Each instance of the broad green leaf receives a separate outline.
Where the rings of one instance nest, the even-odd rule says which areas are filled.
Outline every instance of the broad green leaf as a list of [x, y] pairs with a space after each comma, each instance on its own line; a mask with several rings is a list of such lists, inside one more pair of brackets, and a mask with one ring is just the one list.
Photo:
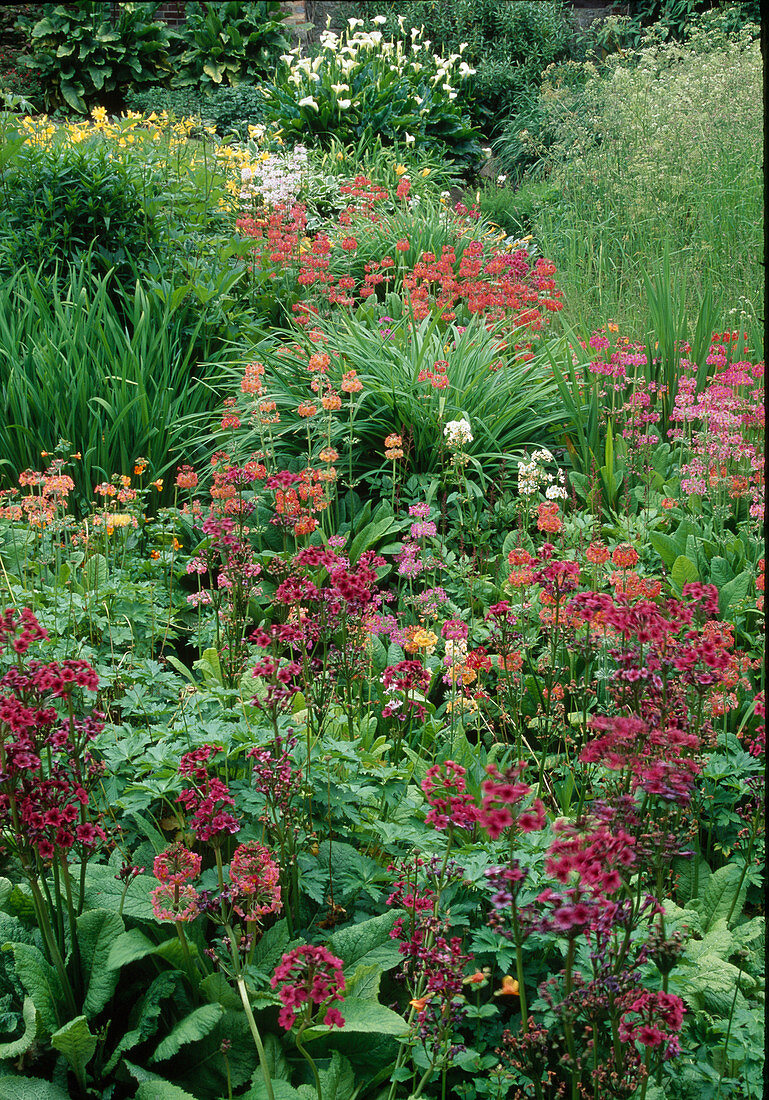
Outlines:
[[150, 1058], [150, 1063], [169, 1059], [179, 1052], [182, 1046], [198, 1041], [210, 1033], [222, 1017], [224, 1009], [218, 1004], [208, 1004], [195, 1009], [175, 1026], [171, 1032], [158, 1046]]
[[734, 572], [726, 559], [716, 554], [710, 561], [710, 582], [716, 585], [720, 590], [733, 578]]
[[[323, 1100], [350, 1100], [355, 1091], [355, 1076], [350, 1062], [337, 1051], [332, 1051], [329, 1068], [319, 1070], [319, 1075]], [[313, 1095], [312, 1100], [315, 1100], [315, 1091], [313, 1087], [312, 1091]]]
[[122, 903], [123, 916], [156, 922], [150, 896], [152, 891], [157, 885], [157, 881], [152, 876], [141, 874], [132, 879], [123, 899], [124, 888], [122, 883], [116, 880], [114, 871], [110, 866], [94, 864], [89, 864], [87, 869], [85, 899], [87, 908], [103, 908], [115, 912], [119, 911]]
[[195, 1100], [194, 1096], [181, 1088], [166, 1080], [151, 1071], [126, 1061], [125, 1066], [131, 1074], [139, 1083], [136, 1095], [137, 1100], [189, 1100]]
[[119, 914], [98, 908], [84, 912], [77, 920], [78, 938], [82, 962], [82, 974], [86, 992], [83, 1010], [87, 1017], [93, 1017], [103, 1010], [113, 995], [118, 981], [118, 971], [110, 967], [108, 961], [115, 939], [123, 933], [124, 923]]
[[253, 957], [253, 966], [262, 972], [267, 972], [271, 975], [284, 953], [288, 950], [290, 941], [287, 920], [281, 919], [265, 932], [255, 947]]
[[698, 582], [700, 578], [696, 564], [688, 557], [684, 555], [679, 555], [674, 562], [671, 571], [671, 578], [675, 585], [680, 589], [685, 584]]
[[208, 1002], [220, 1004], [223, 1008], [235, 1011], [242, 1011], [242, 1003], [239, 995], [221, 971], [217, 971], [209, 975], [200, 982], [199, 987]]
[[218, 651], [214, 648], [209, 648], [204, 651], [200, 659], [194, 662], [193, 667], [201, 672], [203, 682], [208, 684], [211, 683], [223, 686], [224, 680]]
[[370, 1000], [377, 1001], [379, 996], [379, 988], [383, 971], [380, 966], [375, 963], [371, 965], [359, 964], [350, 976], [345, 978], [345, 1002], [349, 1003], [352, 999]]
[[74, 86], [62, 80], [60, 86], [62, 95], [66, 102], [75, 110], [82, 114], [86, 113], [87, 109], [84, 101]]
[[[358, 1032], [397, 1036], [405, 1034], [407, 1027], [405, 1020], [397, 1013], [376, 1001], [370, 1000], [354, 999], [337, 1005], [345, 1021], [343, 1033]], [[335, 1030], [321, 1026], [306, 1033], [306, 1041]]]
[[83, 1084], [86, 1078], [86, 1069], [96, 1050], [97, 1038], [91, 1033], [85, 1016], [79, 1016], [67, 1023], [51, 1036], [51, 1045], [67, 1059], [78, 1081]]
[[728, 617], [733, 610], [747, 595], [753, 582], [752, 575], [748, 571], [744, 571], [720, 587], [719, 593], [719, 614], [722, 619]]
[[719, 919], [736, 920], [741, 914], [748, 885], [743, 881], [737, 894], [738, 883], [741, 877], [741, 868], [735, 864], [728, 864], [712, 873], [701, 895], [701, 904], [700, 909], [703, 933], [707, 933]]
[[221, 84], [224, 69], [216, 67], [213, 63], [206, 61], [203, 66], [203, 72], [210, 77], [215, 84]]
[[[303, 1093], [294, 1088], [288, 1081], [272, 1079], [272, 1087], [274, 1100], [306, 1100]], [[252, 1079], [252, 1084], [248, 1092], [240, 1100], [268, 1100], [269, 1095], [264, 1081], [261, 1068], [258, 1068]], [[317, 1095], [313, 1088], [313, 1096]]]
[[112, 944], [107, 959], [107, 968], [116, 971], [129, 964], [155, 952], [157, 945], [139, 929], [133, 928], [118, 935]]
[[0, 1079], [0, 1100], [71, 1100], [70, 1094], [48, 1081], [38, 1078], [8, 1076]]
[[672, 568], [674, 562], [684, 547], [684, 543], [662, 532], [653, 531], [649, 533], [649, 541], [658, 554], [664, 564], [668, 569]]
[[0, 1061], [16, 1058], [27, 1051], [35, 1039], [37, 1015], [37, 1011], [31, 998], [27, 995], [24, 999], [22, 1014], [25, 1027], [24, 1033], [17, 1039], [10, 1042], [0, 1043]]
[[35, 910], [31, 895], [21, 888], [19, 885], [13, 884], [9, 895], [8, 893], [3, 908], [10, 915], [23, 921], [29, 920], [35, 918]]
[[18, 943], [3, 945], [3, 950], [13, 950], [16, 974], [23, 987], [32, 999], [39, 1016], [40, 1023], [44, 1032], [50, 1034], [58, 1029], [60, 1025], [59, 1012], [62, 1006], [64, 997], [59, 977], [54, 969], [47, 961], [40, 950], [34, 946]]
[[131, 1013], [130, 1020], [133, 1025], [132, 1029], [123, 1035], [105, 1068], [105, 1073], [110, 1073], [117, 1064], [122, 1054], [132, 1049], [142, 1043], [157, 1031], [162, 1010], [162, 1002], [175, 994], [181, 974], [177, 971], [165, 971], [155, 978], [141, 1001], [138, 1010]]
[[734, 948], [734, 937], [728, 928], [725, 918], [719, 918], [710, 928], [702, 939], [690, 939], [687, 943], [685, 953], [688, 959], [696, 962], [701, 957], [707, 955], [715, 955], [727, 960]]
[[664, 903], [666, 919], [676, 923], [680, 923], [695, 932], [701, 932], [701, 917], [699, 911], [689, 908], [681, 908], [671, 901], [667, 899]]
[[[696, 895], [701, 897], [706, 884], [712, 873], [710, 868], [706, 861], [700, 858], [699, 863], [695, 865], [695, 859], [678, 857], [673, 862], [673, 869], [676, 874], [676, 896], [682, 903], [686, 904]], [[695, 871], [698, 879], [695, 885]]]
[[140, 1084], [135, 1095], [135, 1100], [195, 1100], [192, 1094], [172, 1083], [162, 1080], [145, 1081]]
[[345, 970], [350, 970], [363, 960], [368, 965], [377, 964], [383, 970], [390, 969], [397, 964], [400, 957], [390, 934], [397, 918], [395, 912], [388, 912], [338, 931], [331, 936], [328, 946], [330, 951], [343, 960]]

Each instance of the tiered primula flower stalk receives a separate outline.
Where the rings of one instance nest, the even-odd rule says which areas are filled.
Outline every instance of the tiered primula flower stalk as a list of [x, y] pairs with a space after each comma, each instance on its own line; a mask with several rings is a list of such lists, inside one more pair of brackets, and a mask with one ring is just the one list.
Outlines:
[[[17, 859], [30, 888], [38, 924], [49, 960], [57, 970], [68, 1008], [74, 1012], [81, 993], [65, 965], [69, 942], [77, 943], [76, 920], [84, 906], [86, 866], [94, 853], [108, 841], [102, 814], [91, 799], [103, 773], [103, 764], [89, 746], [103, 728], [102, 716], [94, 710], [81, 711], [82, 692], [97, 692], [100, 683], [93, 667], [85, 660], [42, 661], [28, 655], [31, 647], [49, 638], [32, 611], [28, 607], [18, 612], [8, 608], [0, 619], [0, 660], [7, 667], [0, 677], [0, 845]], [[79, 890], [72, 881], [71, 865], [78, 864]], [[65, 933], [65, 917], [70, 927]]]

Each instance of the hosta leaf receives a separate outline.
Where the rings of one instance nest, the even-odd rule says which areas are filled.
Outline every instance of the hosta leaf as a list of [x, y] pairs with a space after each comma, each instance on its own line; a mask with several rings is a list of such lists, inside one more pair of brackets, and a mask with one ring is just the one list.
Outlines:
[[104, 1009], [114, 993], [118, 979], [118, 970], [109, 967], [108, 961], [113, 942], [124, 930], [124, 923], [119, 914], [100, 909], [85, 912], [77, 919], [78, 941], [81, 953], [83, 978], [86, 988], [86, 993], [83, 1010], [87, 1017], [95, 1016]]
[[158, 1046], [149, 1061], [154, 1062], [169, 1059], [179, 1052], [182, 1046], [198, 1041], [210, 1033], [223, 1015], [224, 1010], [220, 1004], [208, 1004], [194, 1010], [176, 1025], [171, 1032]]
[[75, 110], [82, 114], [86, 114], [86, 106], [81, 96], [73, 86], [63, 81], [60, 86], [62, 95], [66, 102]]

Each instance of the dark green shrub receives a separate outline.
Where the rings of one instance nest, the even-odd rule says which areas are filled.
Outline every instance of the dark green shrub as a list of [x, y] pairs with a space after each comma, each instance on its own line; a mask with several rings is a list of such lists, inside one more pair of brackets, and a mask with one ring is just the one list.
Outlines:
[[25, 263], [49, 276], [64, 262], [77, 261], [86, 253], [91, 253], [95, 272], [104, 272], [114, 267], [118, 276], [131, 274], [130, 262], [141, 258], [159, 239], [159, 231], [152, 214], [148, 212], [142, 188], [125, 163], [112, 156], [109, 149], [89, 142], [77, 145], [63, 144], [44, 149], [28, 145], [12, 162], [3, 181], [4, 218], [0, 238], [0, 265], [15, 270]]
[[138, 86], [155, 83], [170, 71], [169, 52], [171, 33], [165, 24], [154, 19], [158, 3], [121, 3], [114, 23], [110, 18], [112, 6], [93, 0], [77, 0], [66, 5], [43, 4], [41, 18], [36, 22], [26, 18], [20, 21], [29, 33], [30, 54], [25, 58], [27, 65], [39, 72], [44, 90], [46, 109], [68, 108], [81, 113], [98, 104], [114, 109], [122, 104], [122, 90], [129, 85]]
[[285, 15], [278, 0], [221, 0], [203, 5], [193, 0], [186, 5], [186, 23], [180, 28], [179, 39], [184, 47], [172, 83], [174, 87], [194, 86], [208, 93], [223, 84], [234, 85], [265, 75], [273, 68], [279, 54], [290, 46], [281, 29]]
[[218, 88], [205, 95], [192, 87], [175, 89], [158, 86], [138, 91], [130, 90], [126, 95], [126, 105], [129, 109], [140, 112], [165, 111], [178, 118], [199, 116], [205, 121], [213, 124], [221, 135], [233, 132], [242, 137], [247, 137], [247, 126], [263, 122], [264, 103], [260, 88], [246, 83], [233, 87], [227, 86]]

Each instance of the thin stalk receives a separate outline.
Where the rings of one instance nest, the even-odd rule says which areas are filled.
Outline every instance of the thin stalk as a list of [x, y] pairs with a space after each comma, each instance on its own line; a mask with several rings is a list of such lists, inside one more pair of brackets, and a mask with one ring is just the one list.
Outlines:
[[236, 980], [238, 989], [245, 1014], [257, 1052], [267, 1094], [269, 1100], [275, 1100], [272, 1082], [261, 1037], [251, 1008], [243, 976], [238, 976]]

